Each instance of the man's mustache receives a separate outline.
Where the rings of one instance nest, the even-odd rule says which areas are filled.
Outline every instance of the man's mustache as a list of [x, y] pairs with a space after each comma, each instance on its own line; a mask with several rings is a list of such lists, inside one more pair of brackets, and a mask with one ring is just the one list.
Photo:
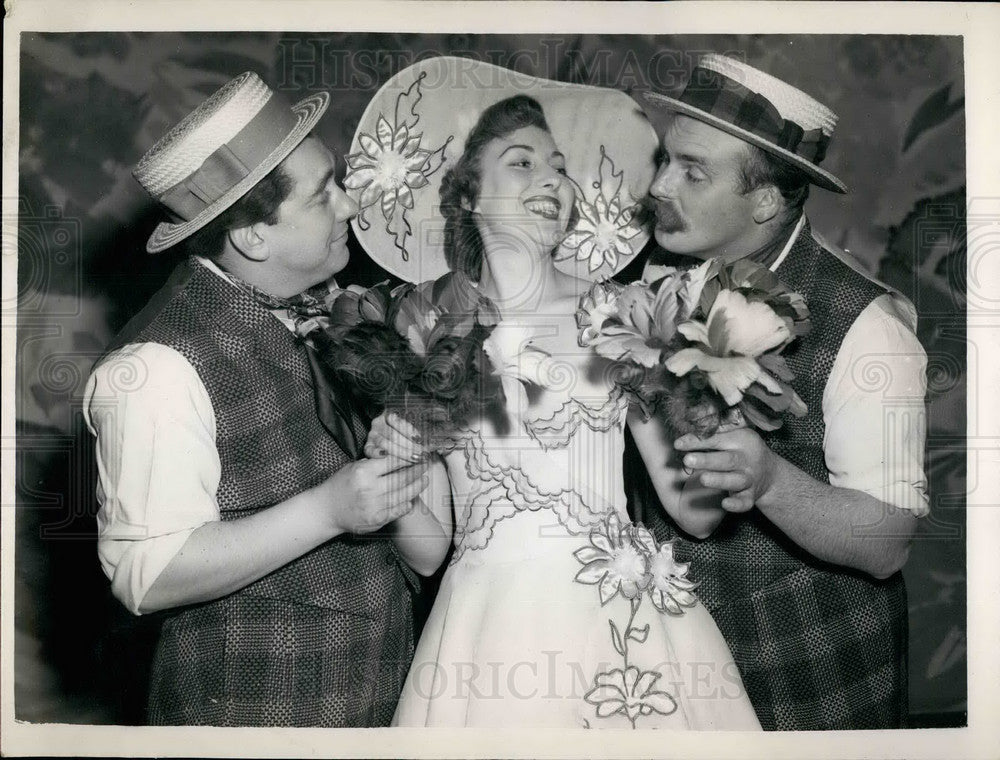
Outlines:
[[657, 228], [666, 232], [678, 232], [685, 231], [687, 228], [685, 221], [677, 210], [672, 204], [659, 201], [654, 201], [654, 207]]

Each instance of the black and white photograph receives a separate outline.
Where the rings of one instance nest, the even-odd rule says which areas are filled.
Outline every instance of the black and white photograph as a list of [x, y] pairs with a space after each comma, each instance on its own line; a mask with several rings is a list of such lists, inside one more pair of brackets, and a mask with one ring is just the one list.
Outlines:
[[[1000, 113], [997, 6], [887, 3], [226, 3], [70, 4], [10, 2], [4, 34], [2, 752], [7, 755], [422, 757], [775, 757], [986, 757], [996, 706], [996, 570], [998, 319], [996, 291], [1000, 164], [990, 125]], [[869, 19], [844, 20], [837, 8], [872, 8]]]

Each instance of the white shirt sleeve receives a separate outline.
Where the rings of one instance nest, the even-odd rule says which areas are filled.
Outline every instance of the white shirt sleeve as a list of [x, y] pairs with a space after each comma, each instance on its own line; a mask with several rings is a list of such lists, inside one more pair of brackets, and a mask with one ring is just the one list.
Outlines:
[[194, 530], [205, 523], [221, 519], [216, 498], [222, 468], [215, 444], [215, 415], [208, 393], [192, 365], [177, 350], [155, 343], [131, 344], [111, 355], [89, 376], [83, 406], [89, 428], [95, 434], [98, 471], [98, 554], [104, 571], [111, 580], [113, 594], [135, 615], [148, 589]]
[[846, 335], [833, 366], [824, 393], [822, 407], [825, 426], [824, 452], [831, 485], [862, 491], [898, 508], [907, 509], [921, 517], [929, 512], [926, 476], [924, 470], [924, 449], [926, 434], [926, 413], [925, 404], [927, 356], [915, 335], [916, 313], [911, 303], [899, 294], [886, 294], [875, 299], [858, 317]]

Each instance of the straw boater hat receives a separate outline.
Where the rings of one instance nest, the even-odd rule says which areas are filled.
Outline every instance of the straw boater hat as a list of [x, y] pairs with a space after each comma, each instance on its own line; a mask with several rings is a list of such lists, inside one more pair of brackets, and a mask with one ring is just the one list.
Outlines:
[[255, 73], [247, 72], [227, 83], [172, 129], [143, 156], [132, 174], [145, 190], [181, 220], [175, 223], [160, 223], [146, 244], [149, 253], [157, 253], [181, 241], [209, 223], [244, 195], [282, 161], [309, 133], [329, 105], [328, 93], [317, 93], [293, 105], [271, 90]]
[[352, 144], [344, 187], [361, 207], [352, 223], [357, 237], [370, 256], [384, 268], [411, 283], [437, 278], [448, 271], [443, 248], [444, 219], [440, 211], [439, 189], [444, 174], [462, 156], [467, 136], [487, 106], [522, 93], [540, 102], [557, 147], [566, 157], [567, 175], [575, 184], [580, 221], [555, 253], [559, 269], [592, 279], [605, 279], [625, 266], [648, 240], [650, 234], [638, 210], [655, 173], [656, 134], [635, 101], [619, 91], [537, 78], [474, 60], [454, 57], [437, 57], [416, 63], [393, 76], [374, 96], [361, 119]]
[[653, 105], [692, 117], [733, 135], [785, 160], [804, 171], [815, 185], [840, 193], [847, 193], [847, 187], [836, 177], [818, 166], [824, 156], [837, 121], [835, 113], [802, 91], [768, 74], [729, 57], [711, 54], [701, 58], [682, 94], [677, 99], [648, 91], [643, 95]]

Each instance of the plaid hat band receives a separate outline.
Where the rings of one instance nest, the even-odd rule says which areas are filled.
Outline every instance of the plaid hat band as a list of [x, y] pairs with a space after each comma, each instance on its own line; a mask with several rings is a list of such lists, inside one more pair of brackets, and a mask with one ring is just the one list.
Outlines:
[[819, 164], [825, 156], [838, 120], [835, 113], [807, 93], [763, 71], [734, 58], [709, 53], [701, 58], [679, 98], [651, 91], [643, 92], [644, 99], [652, 106], [701, 121], [763, 150], [801, 170], [813, 184], [838, 193], [847, 193], [847, 185]]
[[698, 66], [692, 72], [690, 81], [678, 100], [683, 103], [749, 132], [816, 165], [823, 160], [831, 137], [818, 128], [807, 130], [793, 120], [782, 118], [777, 108], [763, 95], [716, 71]]

